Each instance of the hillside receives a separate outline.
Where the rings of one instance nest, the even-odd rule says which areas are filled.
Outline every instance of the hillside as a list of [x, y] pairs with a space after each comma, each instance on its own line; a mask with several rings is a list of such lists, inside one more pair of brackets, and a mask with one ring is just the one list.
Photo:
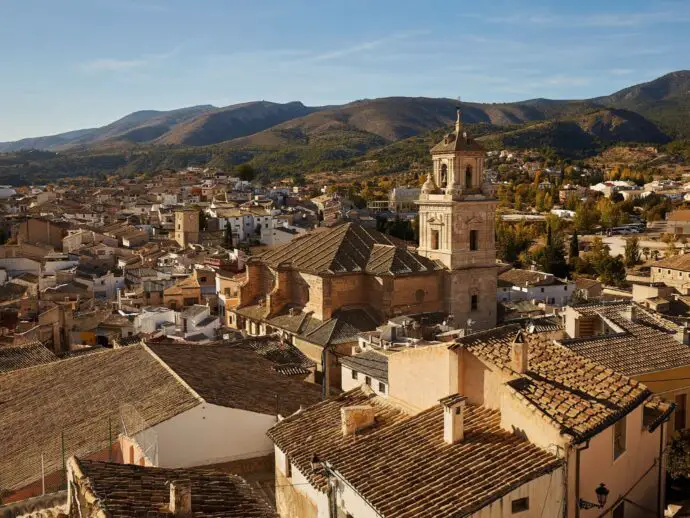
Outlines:
[[663, 129], [676, 138], [690, 138], [690, 70], [670, 73], [652, 81], [627, 88], [608, 96], [598, 97], [590, 101], [606, 106], [626, 109], [640, 114], [659, 125]]
[[179, 124], [155, 140], [154, 144], [173, 145], [191, 145], [195, 146], [212, 144], [256, 133], [279, 124], [285, 121], [306, 115], [316, 110], [316, 108], [308, 108], [300, 102], [295, 102], [280, 104], [263, 101], [235, 105], [210, 111]]
[[606, 146], [617, 143], [640, 142], [662, 144], [669, 142], [669, 137], [654, 124], [636, 113], [625, 110], [600, 108], [587, 113], [557, 120], [550, 120], [530, 125], [511, 131], [489, 135], [479, 138], [489, 147], [498, 148], [502, 147], [533, 148], [549, 147], [566, 156], [585, 156], [597, 153]]

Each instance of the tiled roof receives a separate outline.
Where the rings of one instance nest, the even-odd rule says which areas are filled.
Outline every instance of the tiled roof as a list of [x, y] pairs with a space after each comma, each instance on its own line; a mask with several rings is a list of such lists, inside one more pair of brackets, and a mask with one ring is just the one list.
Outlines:
[[690, 254], [681, 254], [674, 256], [668, 257], [654, 263], [651, 266], [652, 269], [657, 268], [664, 268], [668, 269], [686, 271], [690, 271]]
[[284, 374], [290, 372], [294, 368], [294, 372], [298, 372], [297, 368], [301, 368], [298, 373], [309, 373], [309, 369], [315, 368], [315, 363], [306, 356], [300, 349], [289, 343], [270, 335], [268, 336], [253, 337], [228, 343], [227, 345], [237, 347], [244, 347], [248, 348], [274, 364], [273, 369]]
[[124, 405], [133, 405], [145, 422], [152, 426], [196, 406], [200, 402], [176, 378], [142, 347], [135, 346], [116, 350], [109, 350], [5, 373], [0, 376], [0, 443], [2, 447], [0, 458], [0, 487], [12, 490], [39, 479], [41, 471], [41, 454], [44, 453], [46, 474], [62, 468], [61, 436], [64, 432], [66, 455], [86, 455], [106, 449], [109, 443], [109, 424], [113, 437], [117, 437], [121, 430], [120, 412]]
[[453, 132], [446, 135], [443, 140], [434, 146], [431, 150], [431, 154], [438, 153], [461, 151], [465, 151], [484, 152], [485, 150], [482, 145], [477, 142], [472, 138], [468, 136], [463, 136], [463, 134], [457, 135]]
[[633, 303], [629, 302], [607, 304], [594, 304], [574, 307], [583, 316], [603, 316], [621, 328], [624, 332], [586, 338], [562, 340], [561, 344], [582, 356], [586, 357], [607, 367], [627, 375], [632, 376], [682, 367], [690, 366], [690, 347], [677, 341], [674, 337], [676, 331], [674, 323], [667, 323], [635, 305], [636, 318], [634, 322], [625, 317], [624, 312], [629, 311]]
[[[454, 445], [449, 445], [443, 440], [444, 418], [441, 406], [437, 405], [415, 416], [404, 413], [385, 399], [364, 388], [358, 388], [284, 419], [269, 430], [268, 435], [313, 485], [321, 491], [327, 489], [324, 475], [311, 471], [310, 460], [314, 454], [328, 463], [384, 518], [435, 518], [443, 516], [467, 516], [530, 480], [555, 470], [562, 462], [522, 438], [501, 429], [499, 412], [472, 405], [466, 407], [464, 440]], [[341, 430], [341, 408], [356, 405], [371, 405], [375, 411], [375, 424], [353, 436], [343, 437]]]
[[[609, 426], [646, 400], [651, 393], [644, 385], [624, 375], [581, 356], [566, 348], [553, 342], [551, 333], [524, 334], [528, 344], [528, 371], [509, 383], [516, 396], [529, 406], [538, 410], [563, 433], [569, 434], [578, 442], [584, 440]], [[511, 346], [521, 326], [513, 324], [458, 339], [453, 348], [463, 347], [479, 358], [511, 373], [517, 375], [511, 368]]]
[[278, 412], [287, 415], [299, 409], [301, 405], [309, 405], [318, 402], [321, 397], [321, 388], [316, 385], [287, 377], [275, 372], [271, 362], [259, 356], [250, 350], [219, 345], [206, 345], [149, 343], [149, 348], [207, 402], [211, 404], [266, 414], [274, 415]]
[[54, 354], [39, 342], [32, 342], [26, 345], [7, 347], [0, 347], [0, 373], [7, 372], [14, 370], [52, 362], [58, 359]]
[[531, 286], [535, 287], [539, 286], [562, 285], [563, 282], [551, 275], [541, 272], [519, 269], [511, 269], [498, 275], [498, 280], [507, 285], [511, 285], [523, 287], [527, 286]]
[[154, 517], [169, 517], [170, 489], [168, 483], [180, 480], [191, 482], [191, 504], [193, 517], [215, 518], [277, 518], [276, 514], [252, 489], [247, 482], [237, 476], [221, 472], [198, 469], [169, 469], [92, 461], [80, 459], [70, 459], [70, 464], [78, 475], [77, 484], [92, 496], [95, 508], [106, 516], [113, 518], [126, 518], [139, 516]]
[[318, 229], [293, 239], [290, 243], [264, 253], [258, 258], [274, 268], [283, 263], [291, 263], [297, 270], [316, 274], [341, 273], [369, 273], [375, 275], [398, 275], [433, 272], [442, 268], [438, 263], [401, 247], [397, 247], [389, 237], [377, 231], [365, 228], [355, 223], [344, 223], [328, 229]]
[[359, 354], [340, 358], [340, 363], [351, 369], [369, 376], [386, 383], [388, 382], [388, 357], [373, 350], [369, 350]]

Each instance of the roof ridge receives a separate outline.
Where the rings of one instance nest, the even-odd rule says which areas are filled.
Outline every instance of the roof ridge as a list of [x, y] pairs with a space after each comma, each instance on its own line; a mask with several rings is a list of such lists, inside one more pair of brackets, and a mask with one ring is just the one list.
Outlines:
[[165, 362], [150, 348], [146, 342], [142, 341], [140, 346], [147, 352], [156, 360], [175, 378], [177, 382], [187, 390], [192, 395], [202, 403], [206, 403], [206, 400], [195, 390], [174, 370]]

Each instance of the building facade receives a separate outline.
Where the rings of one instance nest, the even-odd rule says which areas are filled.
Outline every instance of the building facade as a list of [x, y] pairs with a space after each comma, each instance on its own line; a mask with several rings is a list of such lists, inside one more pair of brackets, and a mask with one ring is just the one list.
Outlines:
[[443, 140], [432, 149], [433, 170], [423, 186], [418, 203], [420, 234], [419, 254], [442, 263], [446, 268], [445, 310], [453, 317], [456, 326], [483, 329], [492, 328], [496, 323], [496, 299], [497, 275], [495, 237], [495, 213], [497, 202], [482, 192], [482, 184], [485, 150], [463, 130], [459, 109], [454, 132], [445, 136]]

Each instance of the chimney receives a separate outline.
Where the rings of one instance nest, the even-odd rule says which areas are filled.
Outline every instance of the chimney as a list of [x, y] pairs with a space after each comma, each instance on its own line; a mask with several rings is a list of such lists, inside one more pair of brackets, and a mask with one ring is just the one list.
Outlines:
[[177, 480], [169, 482], [170, 496], [169, 509], [173, 516], [178, 517], [192, 517], [192, 505], [191, 480]]
[[360, 431], [373, 425], [375, 421], [375, 416], [374, 407], [367, 405], [361, 405], [357, 406], [341, 407], [342, 432], [344, 437], [350, 436], [354, 435]]
[[464, 420], [466, 401], [467, 398], [458, 394], [454, 394], [439, 400], [444, 410], [444, 441], [450, 445], [456, 444], [463, 441], [464, 437]]
[[625, 309], [624, 313], [624, 317], [631, 322], [636, 323], [639, 319], [639, 310], [635, 304], [631, 302], [630, 306]]
[[524, 333], [521, 329], [515, 337], [511, 346], [511, 367], [516, 373], [523, 374], [528, 370], [528, 344], [525, 339]]

